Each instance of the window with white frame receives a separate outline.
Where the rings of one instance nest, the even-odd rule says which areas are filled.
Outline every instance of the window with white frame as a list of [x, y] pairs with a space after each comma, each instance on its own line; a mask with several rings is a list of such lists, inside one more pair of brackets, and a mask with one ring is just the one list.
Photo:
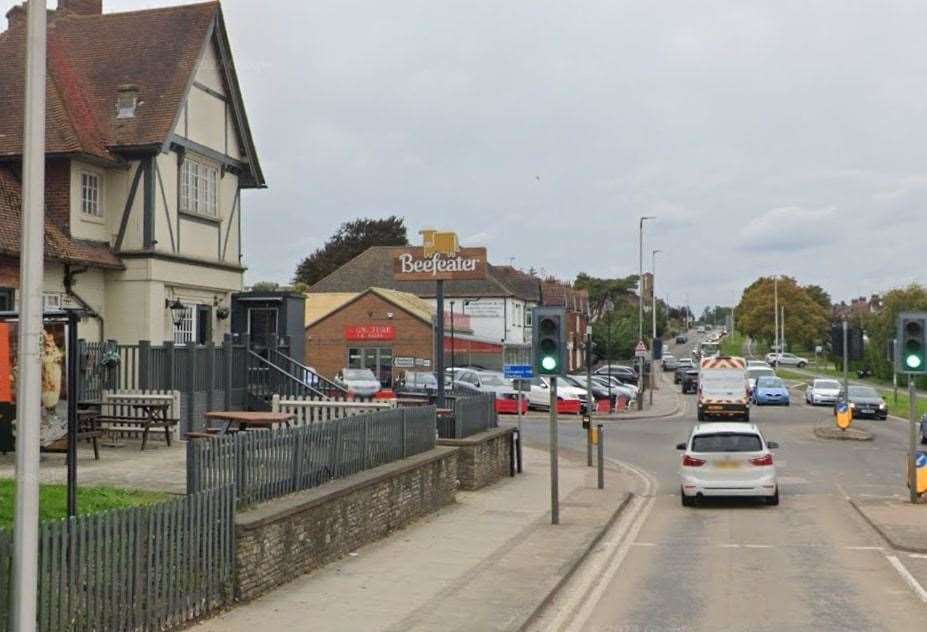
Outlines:
[[182, 163], [180, 178], [180, 207], [182, 211], [214, 218], [218, 217], [218, 192], [219, 170], [216, 166], [197, 158], [193, 158], [188, 155]]
[[[180, 320], [172, 322], [173, 330], [173, 339], [175, 344], [185, 344], [193, 341], [196, 330], [196, 310], [194, 305], [185, 303]], [[171, 314], [172, 319], [175, 316]]]
[[81, 212], [86, 215], [96, 218], [103, 218], [103, 208], [101, 202], [101, 186], [100, 177], [96, 174], [84, 172], [81, 175]]
[[63, 300], [63, 296], [61, 293], [51, 292], [43, 292], [43, 311], [56, 311], [62, 309]]

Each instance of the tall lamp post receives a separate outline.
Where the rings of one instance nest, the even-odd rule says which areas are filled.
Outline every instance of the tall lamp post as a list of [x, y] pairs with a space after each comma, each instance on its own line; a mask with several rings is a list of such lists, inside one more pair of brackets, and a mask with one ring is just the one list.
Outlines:
[[663, 251], [655, 248], [652, 252], [652, 272], [651, 290], [652, 296], [652, 330], [651, 353], [651, 368], [650, 393], [649, 397], [651, 406], [653, 402], [653, 391], [655, 387], [655, 351], [657, 335], [657, 322], [656, 299], [655, 285], [656, 259], [656, 255]]
[[450, 320], [451, 352], [451, 367], [456, 367], [455, 356], [455, 328], [454, 319], [455, 301], [451, 299], [450, 304], [451, 311], [450, 312]]
[[[643, 302], [644, 298], [643, 291], [643, 226], [645, 221], [655, 219], [655, 216], [641, 216], [639, 222], [639, 322], [639, 341], [643, 341]], [[638, 396], [638, 408], [640, 411], [643, 407], [642, 389], [643, 391], [643, 378], [645, 366], [645, 362], [641, 358], [638, 382], [639, 391]]]

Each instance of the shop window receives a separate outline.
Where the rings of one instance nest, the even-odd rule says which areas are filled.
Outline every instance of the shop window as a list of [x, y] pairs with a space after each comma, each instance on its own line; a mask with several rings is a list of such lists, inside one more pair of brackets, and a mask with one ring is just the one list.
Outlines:
[[0, 311], [15, 311], [15, 288], [0, 288]]

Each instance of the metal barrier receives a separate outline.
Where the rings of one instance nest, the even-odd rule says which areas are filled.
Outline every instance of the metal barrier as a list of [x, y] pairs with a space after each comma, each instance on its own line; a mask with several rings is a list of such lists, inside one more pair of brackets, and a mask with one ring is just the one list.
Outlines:
[[498, 427], [498, 416], [495, 405], [495, 395], [489, 392], [488, 394], [456, 399], [454, 403], [454, 412], [452, 420], [448, 420], [438, 425], [439, 437], [444, 438], [463, 438]]
[[187, 493], [229, 484], [234, 485], [239, 506], [245, 506], [318, 486], [327, 482], [433, 449], [435, 444], [435, 407], [395, 409], [291, 428], [238, 433], [214, 438], [192, 441], [187, 444]]

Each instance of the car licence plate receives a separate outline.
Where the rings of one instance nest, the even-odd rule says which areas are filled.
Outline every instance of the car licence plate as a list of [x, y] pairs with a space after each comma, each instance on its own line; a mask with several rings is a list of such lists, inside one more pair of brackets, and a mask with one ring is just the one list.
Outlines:
[[716, 467], [720, 469], [736, 469], [740, 467], [740, 463], [738, 461], [728, 460], [716, 461]]

